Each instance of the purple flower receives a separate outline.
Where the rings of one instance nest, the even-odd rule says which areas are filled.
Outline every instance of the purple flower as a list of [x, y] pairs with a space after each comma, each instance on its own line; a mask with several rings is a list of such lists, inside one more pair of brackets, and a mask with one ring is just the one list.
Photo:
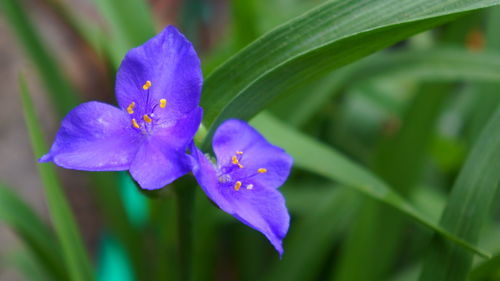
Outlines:
[[103, 103], [93, 101], [82, 104], [71, 111], [64, 119], [49, 153], [40, 158], [40, 162], [52, 161], [59, 166], [70, 169], [94, 171], [110, 171], [129, 170], [134, 179], [145, 189], [157, 189], [165, 186], [190, 171], [190, 158], [186, 154], [186, 147], [192, 140], [201, 122], [202, 110], [198, 105], [202, 86], [202, 76], [199, 59], [191, 43], [173, 26], [168, 26], [159, 34], [140, 46], [129, 51], [122, 62], [117, 74], [116, 87], [116, 96], [119, 108]]
[[213, 164], [193, 143], [190, 147], [195, 162], [193, 172], [198, 182], [208, 197], [224, 211], [232, 215], [245, 224], [263, 233], [282, 256], [283, 250], [282, 241], [288, 231], [289, 223], [289, 216], [283, 196], [277, 189], [285, 182], [289, 174], [293, 160], [284, 150], [271, 144], [253, 128], [243, 121], [235, 120], [228, 120], [221, 125], [215, 133], [213, 140], [213, 149], [217, 159], [217, 164]]

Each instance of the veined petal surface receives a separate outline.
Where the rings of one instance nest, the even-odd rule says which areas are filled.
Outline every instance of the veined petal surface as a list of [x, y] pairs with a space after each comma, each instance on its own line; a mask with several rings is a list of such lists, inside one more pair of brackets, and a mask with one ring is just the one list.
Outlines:
[[141, 137], [133, 130], [129, 119], [124, 112], [113, 106], [103, 103], [93, 101], [79, 105], [68, 114], [64, 119], [58, 132], [55, 140], [48, 154], [44, 155], [39, 162], [45, 162], [52, 161], [59, 166], [70, 169], [94, 171], [114, 171], [127, 170], [141, 143]]

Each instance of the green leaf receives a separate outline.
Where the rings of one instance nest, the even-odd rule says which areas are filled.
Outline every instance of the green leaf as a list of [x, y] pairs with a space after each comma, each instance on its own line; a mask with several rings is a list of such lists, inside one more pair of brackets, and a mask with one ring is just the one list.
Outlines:
[[411, 79], [427, 81], [450, 81], [463, 80], [492, 82], [500, 80], [500, 53], [496, 52], [491, 52], [472, 53], [464, 49], [458, 48], [435, 48], [428, 50], [405, 51], [381, 54], [372, 57], [361, 63], [357, 70], [352, 73], [353, 77], [360, 80], [364, 79], [383, 78], [391, 77], [391, 79]]
[[[108, 173], [101, 172], [89, 175], [91, 180], [91, 191], [98, 205], [99, 210], [102, 214], [107, 230], [112, 237], [118, 239], [123, 245], [133, 266], [133, 272], [138, 279], [144, 278], [148, 275], [143, 265], [144, 258], [140, 241], [142, 236], [139, 225], [134, 225], [130, 213], [132, 206], [128, 205], [133, 198], [140, 201], [144, 200], [129, 175], [124, 172], [118, 176], [117, 174], [112, 172]], [[123, 201], [126, 192], [134, 192], [128, 195], [132, 196], [129, 201]], [[140, 210], [133, 215], [142, 216]]]
[[[37, 164], [45, 190], [45, 194], [49, 210], [62, 251], [63, 262], [67, 268], [71, 280], [80, 281], [86, 281], [93, 280], [93, 274], [89, 259], [73, 216], [55, 172], [53, 164]], [[33, 151], [36, 159], [42, 156], [47, 150], [40, 128], [25, 79], [21, 75], [20, 80], [21, 95], [25, 119], [29, 134]]]
[[79, 102], [75, 91], [70, 84], [61, 71], [51, 53], [49, 52], [35, 27], [27, 15], [23, 5], [24, 1], [14, 0], [0, 0], [0, 5], [4, 14], [13, 28], [18, 39], [31, 59], [34, 63], [45, 87], [51, 98], [57, 111], [61, 117], [65, 115], [73, 107]]
[[[294, 281], [316, 280], [322, 268], [322, 263], [333, 248], [334, 242], [340, 238], [340, 235], [352, 219], [354, 211], [359, 207], [360, 198], [358, 194], [352, 190], [342, 187], [332, 189], [327, 193], [323, 192], [322, 197], [315, 201], [313, 205], [309, 205], [310, 209], [308, 213], [304, 215], [304, 220], [293, 226], [294, 230], [285, 241], [285, 254], [282, 260], [276, 261], [271, 272], [264, 280], [276, 281], [278, 280], [289, 281]], [[285, 192], [288, 206], [289, 198]]]
[[[270, 106], [269, 110], [276, 116], [297, 127], [300, 127], [322, 108], [334, 97], [342, 91], [350, 82], [352, 78], [352, 71], [353, 67], [357, 69], [358, 63], [343, 68], [333, 72], [314, 82], [295, 89], [288, 95], [280, 97], [277, 101]], [[308, 97], [306, 100], [303, 96], [304, 93], [308, 93]], [[293, 108], [293, 114], [290, 114], [290, 109]]]
[[[451, 87], [446, 83], [430, 83], [422, 85], [410, 104], [402, 121], [402, 127], [394, 137], [385, 139], [380, 145], [375, 158], [374, 169], [376, 173], [400, 194], [407, 196], [413, 191], [420, 177], [441, 111], [445, 103], [447, 95]], [[403, 231], [407, 222], [407, 218], [396, 212], [391, 208], [384, 206], [373, 200], [367, 200], [364, 204], [344, 247], [338, 268], [332, 271], [332, 280], [386, 280], [390, 270], [394, 265], [397, 256], [400, 252], [403, 238]], [[363, 271], [357, 268], [363, 264]], [[373, 260], [373, 256], [378, 258]]]
[[[494, 83], [482, 83], [478, 85], [472, 85], [478, 88], [475, 94], [476, 99], [473, 103], [473, 111], [471, 120], [469, 121], [467, 134], [471, 141], [474, 141], [479, 135], [487, 121], [495, 111], [496, 107], [500, 104], [500, 98], [498, 90], [500, 86], [499, 79], [492, 81]], [[492, 51], [500, 52], [500, 40], [498, 34], [498, 27], [500, 24], [500, 7], [494, 7], [488, 11], [488, 14], [486, 20], [486, 28], [485, 32], [486, 38], [486, 49]]]
[[12, 267], [16, 269], [16, 271], [26, 278], [22, 280], [39, 281], [64, 280], [69, 280], [67, 279], [58, 279], [51, 275], [47, 274], [46, 270], [37, 258], [33, 254], [33, 252], [20, 250], [22, 251], [7, 252], [1, 261], [5, 264], [6, 267]]
[[253, 119], [251, 123], [271, 142], [282, 147], [295, 158], [295, 167], [304, 169], [325, 177], [346, 186], [356, 189], [370, 197], [394, 207], [398, 210], [437, 232], [444, 237], [455, 243], [484, 257], [488, 257], [489, 255], [438, 226], [436, 222], [410, 204], [386, 184], [367, 170], [359, 166], [328, 146], [320, 143], [313, 139], [298, 132], [268, 115], [264, 114], [260, 114], [257, 118]]
[[240, 0], [232, 0], [231, 3], [232, 20], [234, 29], [233, 34], [234, 32], [235, 49], [238, 50], [247, 45], [253, 41], [257, 38], [259, 34], [256, 21], [258, 20], [258, 16], [256, 14], [256, 1]]
[[53, 280], [67, 280], [67, 273], [63, 267], [60, 267], [61, 254], [59, 245], [57, 244], [54, 236], [47, 226], [25, 202], [7, 186], [0, 184], [0, 220], [13, 229], [25, 244], [27, 248], [38, 264], [40, 264]]
[[[461, 48], [438, 47], [426, 50], [412, 50], [394, 51], [377, 54], [336, 71], [313, 83], [295, 89], [285, 96], [281, 96], [271, 108], [280, 118], [298, 126], [302, 125], [330, 99], [343, 90], [357, 84], [375, 79], [405, 80], [430, 82], [447, 81], [461, 81], [494, 82], [500, 80], [500, 52], [489, 52], [473, 53]], [[308, 99], [303, 99], [303, 93], [308, 93]], [[500, 93], [496, 92], [491, 94], [498, 98]], [[290, 114], [290, 108], [294, 108], [294, 114]]]
[[[455, 183], [440, 221], [440, 227], [471, 243], [477, 242], [482, 224], [490, 215], [490, 209], [491, 203], [500, 185], [500, 174], [498, 170], [500, 163], [500, 106], [499, 106], [474, 145]], [[420, 280], [446, 280], [455, 281], [466, 280], [472, 261], [472, 255], [461, 248], [442, 240], [441, 237], [435, 236], [430, 247], [431, 251], [425, 261]]]
[[500, 278], [500, 253], [489, 260], [486, 261], [478, 266], [472, 271], [471, 272], [470, 276], [470, 280], [475, 281], [492, 281], [499, 280]]
[[103, 44], [107, 39], [105, 36], [104, 31], [97, 21], [93, 21], [86, 17], [86, 13], [82, 13], [78, 10], [73, 8], [74, 7], [73, 3], [59, 0], [46, 0], [46, 4], [50, 6], [61, 20], [67, 25], [88, 44], [92, 47], [97, 54], [101, 55], [103, 48]]
[[196, 222], [193, 227], [194, 233], [193, 250], [193, 280], [214, 280], [216, 268], [216, 261], [214, 253], [217, 253], [217, 233], [219, 224], [217, 216], [220, 215], [220, 210], [214, 208], [212, 202], [206, 198], [206, 195], [202, 192], [196, 192], [195, 210], [195, 220]]
[[[211, 132], [224, 120], [233, 117], [248, 119], [268, 105], [275, 97], [319, 76], [361, 58], [419, 32], [433, 27], [456, 18], [463, 13], [477, 9], [500, 4], [500, 0], [445, 0], [438, 2], [427, 0], [345, 0], [341, 1], [331, 1], [279, 27], [260, 38], [233, 57], [216, 70], [206, 79], [201, 104], [205, 110], [204, 122]], [[208, 148], [209, 142], [207, 137], [204, 148]]]
[[127, 51], [133, 47], [143, 44], [146, 40], [150, 39], [155, 33], [153, 18], [150, 8], [144, 0], [93, 0], [99, 11], [106, 21], [109, 26], [109, 37], [111, 40], [105, 40], [105, 47], [110, 55], [114, 65], [118, 66]]

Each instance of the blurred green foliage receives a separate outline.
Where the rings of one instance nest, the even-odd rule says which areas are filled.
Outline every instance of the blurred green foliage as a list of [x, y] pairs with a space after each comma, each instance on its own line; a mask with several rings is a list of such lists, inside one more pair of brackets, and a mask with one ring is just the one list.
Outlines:
[[[355, 281], [417, 280], [484, 281], [500, 280], [500, 233], [499, 209], [500, 197], [500, 36], [497, 31], [500, 21], [499, 0], [261, 0], [206, 1], [179, 0], [178, 24], [201, 53], [205, 80], [202, 102], [205, 112], [203, 123], [208, 130], [204, 148], [209, 150], [210, 136], [219, 123], [228, 118], [247, 119], [274, 143], [285, 148], [295, 159], [294, 171], [282, 189], [292, 216], [290, 232], [285, 240], [285, 255], [281, 261], [263, 237], [214, 207], [200, 190], [193, 191], [191, 181], [183, 179], [152, 196], [139, 193], [126, 173], [89, 175], [94, 199], [104, 220], [98, 258], [90, 259], [52, 166], [39, 166], [55, 233], [9, 188], [0, 185], [0, 219], [12, 228], [25, 243], [25, 249], [15, 253], [0, 253], [7, 256], [3, 264], [17, 267], [30, 280], [228, 280], [306, 281], [311, 280]], [[127, 50], [142, 43], [162, 28], [154, 6], [158, 1], [132, 0], [96, 0], [92, 2], [102, 21], [95, 21], [73, 9], [67, 0], [43, 0], [67, 23], [70, 30], [88, 44], [100, 63], [113, 74]], [[62, 68], [57, 54], [52, 52], [28, 11], [29, 0], [0, 0], [1, 11], [36, 69], [59, 118], [84, 98]], [[21, 80], [21, 95], [35, 155], [39, 156], [46, 148], [25, 80]], [[220, 12], [229, 14], [221, 22]]]

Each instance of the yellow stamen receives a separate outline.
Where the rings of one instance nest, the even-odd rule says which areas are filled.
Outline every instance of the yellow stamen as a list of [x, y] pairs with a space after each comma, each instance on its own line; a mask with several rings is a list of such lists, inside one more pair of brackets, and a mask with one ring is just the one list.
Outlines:
[[135, 102], [133, 102], [127, 107], [127, 111], [129, 114], [133, 114], [134, 113], [133, 109], [135, 106]]
[[236, 156], [232, 156], [232, 163], [236, 165], [236, 164], [240, 163], [239, 162]]
[[240, 164], [238, 159], [237, 156], [233, 156], [232, 159], [232, 163], [236, 165], [238, 165], [239, 168], [242, 168], [245, 167], [241, 164]]
[[236, 154], [241, 155], [244, 153], [241, 151], [236, 151]]
[[144, 121], [148, 123], [151, 123], [152, 121], [152, 120], [146, 113], [143, 117]]
[[248, 184], [246, 187], [247, 190], [252, 190], [254, 186], [252, 185], [254, 184]]
[[152, 85], [151, 81], [147, 80], [145, 84], [144, 83], [143, 88], [144, 90], [148, 90], [151, 86]]
[[237, 181], [234, 186], [234, 189], [237, 191], [239, 191], [241, 187], [242, 184], [241, 181]]
[[139, 128], [139, 124], [137, 122], [135, 118], [133, 118], [132, 121], [133, 126], [138, 129]]
[[160, 99], [160, 108], [165, 108], [167, 104], [167, 103], [166, 99]]
[[263, 168], [259, 168], [258, 171], [258, 173], [266, 173], [267, 171], [267, 169]]

